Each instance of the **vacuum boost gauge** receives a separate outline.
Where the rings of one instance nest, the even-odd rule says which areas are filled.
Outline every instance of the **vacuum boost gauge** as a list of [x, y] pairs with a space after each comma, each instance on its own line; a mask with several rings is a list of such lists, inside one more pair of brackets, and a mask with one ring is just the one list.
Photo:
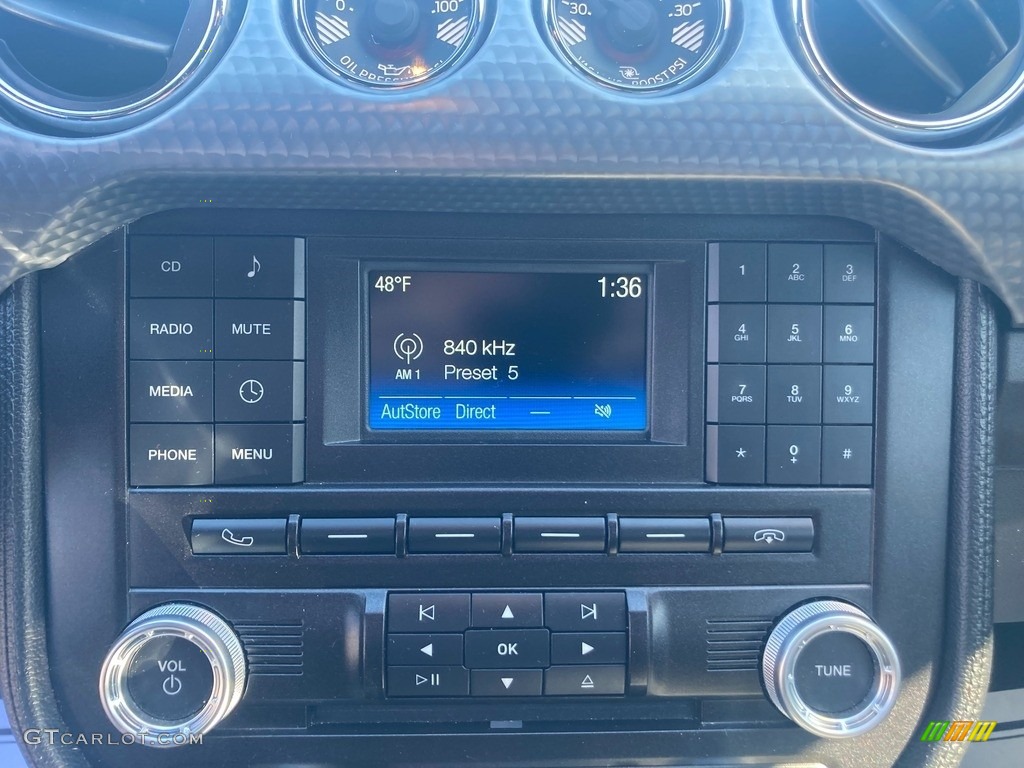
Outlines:
[[719, 51], [729, 20], [728, 0], [703, 0], [682, 3], [669, 0], [545, 0], [548, 31], [556, 49], [574, 66], [603, 85], [635, 92], [649, 92], [678, 86], [705, 71]]
[[472, 48], [481, 25], [484, 0], [296, 0], [300, 31], [328, 73], [373, 88], [398, 88], [425, 82], [449, 70]]

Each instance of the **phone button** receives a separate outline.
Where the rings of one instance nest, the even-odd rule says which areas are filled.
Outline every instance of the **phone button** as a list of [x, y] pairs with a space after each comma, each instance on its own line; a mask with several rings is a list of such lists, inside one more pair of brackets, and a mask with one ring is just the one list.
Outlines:
[[724, 522], [724, 534], [723, 553], [796, 553], [812, 551], [814, 540], [814, 527], [812, 518], [803, 517], [781, 518], [763, 518], [725, 517]]
[[192, 522], [191, 535], [192, 554], [201, 555], [221, 555], [286, 554], [286, 519], [197, 519]]

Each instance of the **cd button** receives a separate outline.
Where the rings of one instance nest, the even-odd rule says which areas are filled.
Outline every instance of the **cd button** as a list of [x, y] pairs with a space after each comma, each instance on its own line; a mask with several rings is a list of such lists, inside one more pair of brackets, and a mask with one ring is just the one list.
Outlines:
[[550, 630], [562, 632], [613, 631], [625, 631], [628, 627], [625, 594], [620, 592], [581, 592], [579, 593], [546, 593], [545, 598], [545, 623]]
[[604, 518], [543, 518], [517, 517], [514, 521], [514, 548], [516, 552], [604, 552], [606, 547], [606, 524]]
[[625, 664], [627, 659], [626, 633], [572, 633], [562, 634], [556, 633], [551, 636], [551, 662], [556, 665], [573, 664]]
[[424, 666], [420, 667], [391, 667], [387, 668], [388, 695], [398, 697], [441, 697], [466, 696], [469, 692], [469, 672], [461, 666]]
[[543, 671], [538, 669], [504, 669], [502, 670], [472, 670], [471, 675], [471, 691], [473, 696], [541, 696], [543, 688]]
[[390, 594], [388, 600], [388, 631], [394, 633], [426, 632], [431, 633], [462, 632], [470, 626], [470, 595], [442, 593], [438, 594], [426, 593], [422, 594]]
[[130, 243], [130, 295], [136, 297], [213, 297], [213, 239], [204, 237], [132, 236]]
[[550, 664], [550, 632], [546, 629], [524, 629], [522, 630], [470, 630], [465, 633], [465, 665], [470, 668], [480, 668], [497, 669], [513, 667], [524, 668], [544, 668]]
[[502, 593], [498, 594], [484, 593], [474, 593], [472, 597], [472, 623], [474, 627], [492, 628], [515, 627], [543, 627], [543, 596], [539, 593], [514, 594]]
[[501, 550], [501, 518], [414, 518], [409, 520], [408, 535], [408, 550], [410, 554], [447, 553], [486, 553], [499, 554]]
[[562, 666], [549, 668], [545, 673], [545, 695], [552, 696], [597, 695], [622, 695], [625, 691], [625, 665], [601, 665], [599, 666]]

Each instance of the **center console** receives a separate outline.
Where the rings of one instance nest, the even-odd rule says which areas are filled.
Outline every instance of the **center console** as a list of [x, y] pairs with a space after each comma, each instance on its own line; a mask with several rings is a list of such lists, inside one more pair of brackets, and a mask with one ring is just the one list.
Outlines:
[[[832, 759], [839, 739], [906, 737], [923, 705], [903, 682], [936, 655], [942, 617], [943, 540], [952, 402], [954, 287], [947, 278], [869, 228], [840, 220], [509, 217], [488, 232], [472, 217], [354, 216], [343, 223], [320, 215], [216, 218], [186, 211], [147, 219], [41, 280], [48, 528], [54, 548], [77, 536], [76, 554], [52, 564], [54, 621], [79, 633], [56, 632], [54, 677], [68, 692], [84, 690], [73, 716], [154, 747], [196, 750], [197, 761], [258, 756], [248, 736], [303, 760], [327, 743], [351, 751], [354, 766], [406, 760], [413, 737], [452, 736], [448, 746], [426, 739], [440, 763], [515, 761], [521, 738], [535, 746], [557, 733], [589, 734], [580, 765], [631, 754], [615, 734], [650, 732], [650, 754], [759, 754], [758, 739], [771, 735], [773, 752]], [[111, 599], [99, 609], [77, 608], [73, 573], [101, 541], [103, 556], [90, 570]], [[145, 759], [171, 761], [177, 749], [155, 749]], [[574, 757], [562, 741], [551, 764]], [[912, 599], [922, 632], [907, 623]]]

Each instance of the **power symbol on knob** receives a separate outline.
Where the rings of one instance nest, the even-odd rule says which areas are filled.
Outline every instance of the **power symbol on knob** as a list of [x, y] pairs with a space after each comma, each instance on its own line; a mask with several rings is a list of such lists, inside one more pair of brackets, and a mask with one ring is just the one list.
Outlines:
[[181, 679], [172, 673], [164, 681], [162, 686], [165, 694], [169, 696], [175, 696], [181, 692], [182, 688]]

